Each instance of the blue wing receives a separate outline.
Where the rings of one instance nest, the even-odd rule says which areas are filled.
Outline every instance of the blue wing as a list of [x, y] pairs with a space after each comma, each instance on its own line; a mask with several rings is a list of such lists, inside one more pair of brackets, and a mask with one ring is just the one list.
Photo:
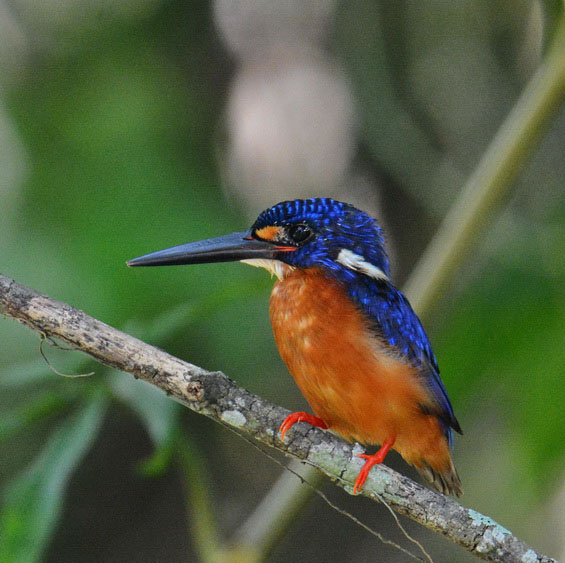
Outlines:
[[425, 379], [426, 384], [437, 408], [436, 414], [445, 425], [446, 434], [451, 443], [451, 434], [450, 427], [461, 433], [460, 426], [455, 416], [446, 390], [440, 377], [438, 365], [427, 336], [419, 319], [405, 296], [387, 281], [373, 279], [363, 275], [347, 286], [348, 292], [353, 300], [369, 320], [377, 335], [388, 343], [395, 351], [418, 367], [420, 372]]

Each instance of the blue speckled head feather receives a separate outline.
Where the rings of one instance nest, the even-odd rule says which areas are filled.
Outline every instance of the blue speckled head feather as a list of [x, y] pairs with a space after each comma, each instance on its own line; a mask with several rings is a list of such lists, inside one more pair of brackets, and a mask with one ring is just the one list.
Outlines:
[[267, 226], [286, 226], [294, 224], [306, 224], [315, 232], [315, 240], [281, 259], [290, 265], [300, 268], [321, 267], [346, 281], [353, 279], [352, 271], [336, 264], [336, 259], [340, 250], [345, 249], [362, 256], [388, 276], [390, 268], [388, 257], [384, 248], [384, 233], [375, 219], [351, 205], [328, 198], [312, 198], [314, 199], [284, 201], [262, 212], [252, 226], [252, 232]]

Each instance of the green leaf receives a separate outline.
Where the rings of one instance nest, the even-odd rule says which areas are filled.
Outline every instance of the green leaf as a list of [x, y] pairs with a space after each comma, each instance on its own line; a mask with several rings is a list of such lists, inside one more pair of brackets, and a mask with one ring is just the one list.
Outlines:
[[168, 436], [153, 452], [150, 457], [138, 463], [136, 469], [139, 474], [145, 477], [156, 477], [163, 476], [173, 460], [173, 457], [176, 452], [177, 446], [177, 433], [176, 427], [170, 431]]
[[65, 420], [59, 429], [50, 436], [43, 450], [33, 464], [9, 485], [3, 496], [3, 505], [0, 517], [0, 563], [31, 563], [39, 560], [57, 524], [62, 508], [65, 490], [71, 475], [96, 438], [107, 402], [100, 394], [76, 413]]
[[565, 10], [564, 5], [562, 0], [543, 0], [541, 4], [544, 12], [544, 42], [546, 46], [550, 45], [553, 39], [555, 30], [557, 27], [559, 20], [562, 16]]
[[132, 408], [142, 420], [152, 441], [158, 446], [165, 442], [175, 426], [179, 405], [174, 401], [167, 397], [163, 391], [143, 381], [120, 376], [112, 377], [110, 383], [112, 390], [116, 397]]
[[68, 401], [59, 394], [51, 392], [46, 392], [30, 400], [24, 405], [3, 414], [0, 420], [0, 444], [19, 430], [40, 420], [46, 416], [58, 411], [67, 405]]

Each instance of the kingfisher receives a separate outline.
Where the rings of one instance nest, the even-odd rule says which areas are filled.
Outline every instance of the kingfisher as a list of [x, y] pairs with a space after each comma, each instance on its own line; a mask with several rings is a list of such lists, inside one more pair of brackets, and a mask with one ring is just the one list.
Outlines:
[[437, 361], [421, 322], [407, 299], [392, 283], [383, 231], [375, 219], [351, 205], [327, 197], [281, 202], [262, 212], [249, 230], [177, 246], [138, 257], [126, 263], [130, 266], [156, 266], [238, 261], [267, 270], [277, 278], [270, 299], [270, 317], [275, 340], [282, 358], [314, 413], [295, 412], [287, 416], [279, 428], [282, 442], [293, 425], [300, 422], [331, 431], [347, 440], [380, 447], [374, 454], [358, 454], [365, 462], [354, 483], [354, 495], [361, 491], [372, 467], [382, 462], [390, 449], [394, 449], [439, 491], [445, 494], [462, 495], [461, 483], [451, 456], [453, 430], [462, 433], [440, 375]]

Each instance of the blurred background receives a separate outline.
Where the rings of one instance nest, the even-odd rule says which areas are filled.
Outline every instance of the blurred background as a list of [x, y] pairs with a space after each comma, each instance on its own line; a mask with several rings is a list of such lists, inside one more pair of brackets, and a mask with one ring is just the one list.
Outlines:
[[[251, 391], [293, 410], [306, 406], [275, 350], [268, 318], [268, 297], [272, 283], [264, 272], [238, 264], [130, 270], [123, 261], [153, 250], [248, 227], [259, 211], [281, 200], [307, 196], [333, 196], [376, 214], [388, 234], [396, 282], [401, 286], [545, 53], [561, 10], [561, 1], [503, 0], [422, 1], [328, 0], [56, 0], [0, 0], [0, 272], [207, 369], [221, 370]], [[0, 321], [0, 562], [198, 561], [222, 560], [205, 545], [232, 537], [280, 475], [281, 468], [234, 433], [175, 404], [150, 386], [45, 342], [42, 348], [54, 369], [65, 374], [95, 373], [93, 377], [65, 378], [55, 374], [41, 357], [39, 336], [7, 319]], [[564, 408], [565, 222], [565, 114], [562, 108], [521, 172], [510, 197], [486, 226], [437, 304], [422, 315], [465, 436], [456, 438], [455, 457], [465, 492], [462, 503], [492, 517], [530, 544], [554, 557], [565, 556]], [[272, 562], [407, 561], [407, 556], [384, 544], [315, 498], [293, 521], [266, 558]], [[387, 510], [369, 501], [351, 498], [325, 481], [321, 487], [337, 503], [394, 541], [407, 545]], [[475, 559], [428, 530], [403, 520], [436, 561], [471, 561]], [[392, 455], [390, 465], [413, 477], [413, 471]]]

